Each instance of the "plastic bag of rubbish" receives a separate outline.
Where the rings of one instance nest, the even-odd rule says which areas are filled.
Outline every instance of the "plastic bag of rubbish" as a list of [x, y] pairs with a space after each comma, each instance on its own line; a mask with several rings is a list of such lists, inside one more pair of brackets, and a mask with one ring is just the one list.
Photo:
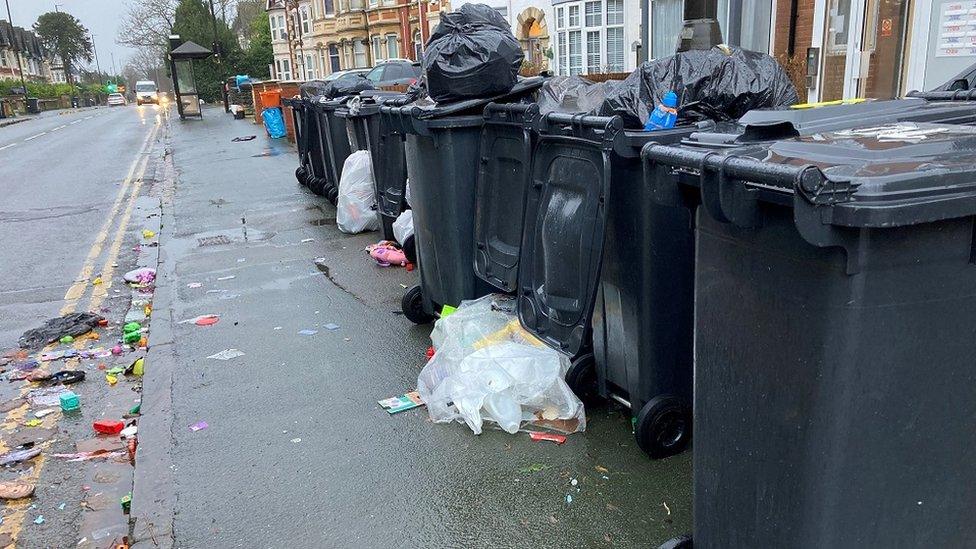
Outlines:
[[350, 154], [345, 161], [341, 174], [336, 208], [337, 212], [336, 219], [338, 228], [343, 232], [353, 234], [366, 231], [376, 231], [380, 225], [376, 212], [376, 207], [372, 169], [369, 151], [362, 150]]
[[669, 90], [678, 94], [678, 124], [707, 119], [719, 121], [736, 120], [751, 109], [785, 107], [798, 103], [798, 94], [791, 80], [776, 60], [769, 55], [722, 45], [706, 50], [693, 50], [679, 53], [644, 63], [606, 96], [599, 113], [604, 116], [621, 115], [626, 128], [643, 128], [651, 112]]
[[508, 433], [514, 433], [528, 425], [570, 433], [585, 430], [585, 412], [582, 404], [562, 379], [569, 366], [569, 358], [544, 345], [521, 328], [515, 315], [513, 297], [500, 295], [490, 295], [477, 300], [463, 302], [456, 312], [437, 321], [431, 336], [436, 352], [418, 377], [418, 391], [425, 402], [432, 421], [464, 423], [476, 434], [480, 434], [485, 421], [493, 422]]
[[306, 99], [324, 96], [329, 88], [329, 83], [322, 80], [313, 80], [304, 82], [299, 85], [299, 94], [302, 99]]
[[262, 110], [261, 115], [264, 122], [265, 128], [270, 137], [277, 139], [285, 136], [286, 132], [282, 112], [280, 108], [276, 107]]
[[498, 11], [488, 5], [471, 3], [462, 5], [459, 10], [442, 15], [440, 22], [426, 45], [423, 58], [424, 73], [426, 77], [427, 95], [437, 103], [451, 102], [465, 99], [489, 97], [507, 93], [516, 84], [518, 73], [524, 58], [523, 52], [508, 23]]
[[322, 95], [327, 98], [331, 99], [349, 95], [356, 95], [363, 91], [376, 89], [372, 82], [365, 77], [365, 74], [355, 74], [345, 75], [327, 83], [323, 91]]
[[405, 243], [407, 238], [414, 234], [414, 228], [412, 216], [412, 210], [406, 210], [399, 215], [392, 225], [394, 236], [397, 242], [401, 244]]
[[548, 79], [540, 89], [538, 95], [538, 103], [540, 114], [546, 114], [551, 112], [574, 113], [594, 113], [598, 112], [605, 98], [621, 81], [610, 80], [598, 84], [579, 76], [561, 76]]

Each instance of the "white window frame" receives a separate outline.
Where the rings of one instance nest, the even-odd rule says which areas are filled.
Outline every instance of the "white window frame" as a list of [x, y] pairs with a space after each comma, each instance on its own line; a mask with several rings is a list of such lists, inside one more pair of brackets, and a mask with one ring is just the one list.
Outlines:
[[[584, 27], [589, 28], [603, 27], [603, 4], [602, 0], [588, 0], [583, 3], [583, 18]], [[595, 17], [596, 21], [591, 23], [591, 17]], [[590, 11], [591, 7], [596, 9], [592, 14]]]
[[[602, 46], [603, 38], [603, 34], [601, 29], [587, 29], [584, 34], [584, 42], [586, 74], [602, 73], [603, 63]], [[596, 46], [595, 59], [594, 53], [591, 49], [591, 38], [595, 38]]]
[[556, 29], [560, 30], [564, 29], [566, 25], [565, 22], [565, 6], [560, 6], [556, 8]]
[[300, 26], [302, 35], [305, 36], [311, 33], [311, 19], [307, 7], [302, 6], [299, 11]]
[[[583, 31], [579, 29], [573, 29], [568, 31], [568, 41], [567, 45], [568, 57], [568, 75], [578, 75], [583, 74], [583, 62], [585, 55], [585, 49]], [[575, 34], [578, 39], [578, 54], [574, 54], [572, 48], [572, 38]], [[574, 64], [575, 60], [579, 63]]]
[[269, 21], [271, 32], [273, 42], [280, 40], [279, 35], [277, 23], [277, 15], [269, 15]]
[[386, 45], [386, 49], [387, 59], [392, 59], [399, 58], [399, 40], [398, 36], [394, 33], [389, 33], [385, 35]]
[[[626, 46], [624, 42], [624, 36], [625, 6], [623, 0], [604, 0], [605, 4], [604, 47], [604, 52], [605, 66], [608, 71], [621, 72], [625, 71], [626, 61]], [[620, 36], [620, 64], [617, 65], [611, 62], [610, 51], [610, 29], [619, 30]], [[618, 5], [620, 9], [613, 12], [610, 11], [611, 3]], [[611, 14], [614, 14], [614, 21], [611, 21]]]
[[414, 32], [413, 36], [415, 59], [415, 61], [421, 61], [423, 54], [423, 44], [421, 31], [419, 29]]
[[[327, 46], [329, 53], [327, 54], [328, 58], [328, 70], [330, 75], [333, 71], [333, 58], [337, 59], [340, 71], [342, 67], [342, 49], [340, 45], [336, 44], [332, 44], [331, 46]], [[333, 50], [335, 53], [333, 56]]]
[[374, 64], [383, 59], [384, 59], [383, 54], [384, 49], [383, 38], [381, 35], [374, 35], [371, 39], [371, 48], [373, 59]]
[[[567, 28], [577, 28], [581, 26], [581, 8], [580, 4], [571, 4], [567, 6], [568, 10], [567, 24]], [[575, 23], [574, 20], [574, 16], [573, 14], [575, 8]]]
[[352, 51], [353, 49], [353, 63], [356, 68], [364, 68], [368, 67], [367, 51], [367, 47], [364, 39], [358, 39], [353, 41]]
[[315, 69], [315, 55], [306, 53], [305, 56], [305, 81], [313, 80], [316, 78]]

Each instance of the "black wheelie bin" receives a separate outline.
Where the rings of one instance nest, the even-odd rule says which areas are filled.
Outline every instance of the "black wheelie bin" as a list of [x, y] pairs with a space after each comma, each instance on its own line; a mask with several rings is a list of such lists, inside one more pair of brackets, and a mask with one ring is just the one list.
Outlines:
[[363, 91], [357, 99], [350, 100], [346, 107], [337, 111], [338, 117], [345, 118], [352, 148], [359, 150], [369, 150], [374, 180], [374, 189], [383, 240], [395, 240], [392, 227], [395, 220], [407, 207], [405, 196], [407, 173], [403, 134], [390, 132], [387, 119], [380, 116], [380, 107], [385, 104], [394, 105], [403, 105], [409, 97], [401, 93]]
[[381, 112], [391, 130], [405, 136], [405, 152], [411, 191], [418, 268], [420, 273], [420, 285], [410, 288], [403, 297], [402, 308], [405, 316], [416, 324], [433, 321], [444, 305], [456, 306], [463, 300], [478, 298], [491, 292], [491, 287], [475, 275], [473, 268], [473, 236], [475, 189], [484, 106], [492, 102], [515, 102], [530, 96], [542, 85], [544, 79], [536, 77], [521, 80], [506, 94], [496, 97], [466, 100], [443, 105], [422, 107], [414, 104], [402, 106], [381, 106]]
[[523, 326], [552, 347], [575, 358], [566, 378], [571, 388], [585, 401], [613, 398], [632, 408], [636, 419], [635, 434], [641, 449], [655, 459], [676, 454], [686, 446], [691, 434], [692, 366], [691, 356], [692, 324], [693, 233], [690, 210], [684, 206], [664, 207], [652, 202], [643, 183], [640, 149], [646, 142], [674, 143], [711, 123], [652, 132], [624, 130], [621, 118], [551, 113], [539, 117], [524, 211], [523, 237], [517, 259], [518, 315]]
[[296, 170], [296, 177], [298, 181], [317, 194], [322, 194], [325, 181], [325, 171], [324, 162], [319, 145], [317, 121], [308, 99], [296, 97], [292, 98], [282, 99], [283, 105], [291, 107], [300, 165]]
[[698, 203], [695, 292], [694, 517], [694, 547], [967, 547], [976, 545], [971, 488], [976, 478], [973, 420], [976, 416], [973, 367], [976, 349], [976, 127], [959, 125], [896, 122], [863, 129], [822, 132], [811, 136], [731, 147], [649, 145], [643, 151], [647, 184], [658, 202], [670, 206]]
[[351, 96], [345, 96], [334, 99], [314, 102], [313, 107], [318, 125], [319, 143], [327, 175], [323, 193], [334, 206], [337, 201], [339, 184], [344, 162], [351, 152], [351, 148], [345, 122], [337, 116], [336, 111], [344, 106]]

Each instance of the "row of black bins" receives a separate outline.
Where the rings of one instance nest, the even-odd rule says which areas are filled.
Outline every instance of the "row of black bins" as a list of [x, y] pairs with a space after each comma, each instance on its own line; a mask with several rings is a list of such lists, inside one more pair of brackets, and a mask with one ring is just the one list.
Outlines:
[[[963, 518], [972, 507], [968, 489], [974, 479], [972, 441], [976, 404], [972, 387], [976, 345], [976, 132], [976, 105], [912, 98], [805, 110], [751, 112], [737, 123], [700, 125], [653, 133], [624, 131], [619, 118], [539, 113], [534, 104], [489, 104], [480, 116], [401, 106], [380, 107], [390, 131], [405, 137], [421, 283], [404, 297], [404, 312], [415, 322], [430, 320], [441, 306], [500, 290], [517, 294], [520, 323], [552, 347], [575, 357], [567, 381], [587, 401], [612, 397], [632, 407], [638, 445], [654, 458], [672, 455], [687, 445], [694, 424], [694, 544], [700, 547], [967, 546], [976, 543], [976, 530]], [[916, 121], [918, 130], [888, 128], [855, 134], [842, 129]]]
[[390, 132], [379, 115], [380, 105], [404, 103], [404, 94], [378, 91], [370, 91], [359, 95], [323, 100], [316, 97], [282, 99], [283, 104], [291, 108], [300, 163], [296, 171], [296, 178], [314, 192], [324, 196], [335, 206], [337, 200], [339, 183], [344, 163], [352, 151], [369, 150], [374, 175], [377, 210], [384, 239], [393, 240], [392, 224], [406, 208], [405, 194], [407, 175], [402, 138]]

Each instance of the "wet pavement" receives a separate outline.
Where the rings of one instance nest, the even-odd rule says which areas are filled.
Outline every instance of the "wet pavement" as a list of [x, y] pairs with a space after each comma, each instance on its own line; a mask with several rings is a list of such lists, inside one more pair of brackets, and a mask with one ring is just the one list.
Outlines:
[[[375, 401], [413, 389], [429, 343], [429, 327], [414, 326], [398, 313], [403, 288], [416, 283], [416, 272], [376, 266], [363, 251], [379, 234], [344, 235], [334, 226], [334, 208], [296, 183], [297, 156], [289, 143], [266, 139], [262, 128], [208, 108], [204, 120], [172, 124], [172, 160], [178, 173], [170, 218], [165, 216], [161, 240], [160, 291], [167, 309], [154, 319], [171, 318], [171, 333], [162, 344], [172, 366], [145, 387], [164, 403], [156, 407], [167, 416], [160, 429], [140, 440], [140, 455], [148, 443], [166, 452], [148, 459], [159, 471], [140, 468], [136, 476], [162, 474], [163, 482], [147, 478], [141, 493], [137, 478], [137, 542], [141, 517], [151, 515], [154, 532], [172, 533], [178, 547], [279, 547], [293, 545], [331, 547], [419, 546], [424, 547], [649, 547], [691, 529], [690, 453], [655, 463], [640, 453], [631, 435], [629, 414], [616, 407], [588, 410], [588, 429], [559, 446], [491, 430], [475, 437], [465, 426], [431, 424], [424, 408], [389, 416]], [[207, 313], [221, 316], [215, 325], [203, 327], [181, 322]], [[226, 361], [206, 358], [225, 349], [239, 349], [245, 355]], [[231, 142], [233, 136], [258, 134], [252, 142]], [[202, 421], [206, 429], [189, 429]]]

